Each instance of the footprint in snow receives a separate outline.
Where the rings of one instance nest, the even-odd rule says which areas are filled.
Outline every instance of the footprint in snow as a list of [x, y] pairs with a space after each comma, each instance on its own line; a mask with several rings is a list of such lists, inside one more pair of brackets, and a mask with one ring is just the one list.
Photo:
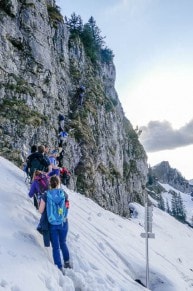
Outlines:
[[34, 236], [32, 234], [23, 232], [21, 231], [17, 231], [19, 232], [14, 233], [14, 237], [15, 237], [21, 240], [26, 242], [30, 242], [31, 243], [39, 246], [39, 245], [36, 240]]
[[8, 284], [8, 282], [6, 280], [2, 279], [0, 283], [0, 286], [5, 288]]
[[11, 289], [11, 291], [21, 291], [21, 289], [17, 286], [12, 286]]

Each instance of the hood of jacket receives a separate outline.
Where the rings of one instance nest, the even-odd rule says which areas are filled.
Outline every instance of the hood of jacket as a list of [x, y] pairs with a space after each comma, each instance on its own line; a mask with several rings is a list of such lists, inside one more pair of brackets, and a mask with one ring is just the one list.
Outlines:
[[62, 189], [52, 189], [47, 191], [47, 196], [48, 194], [51, 200], [52, 200], [57, 204], [59, 204], [65, 197], [64, 193]]

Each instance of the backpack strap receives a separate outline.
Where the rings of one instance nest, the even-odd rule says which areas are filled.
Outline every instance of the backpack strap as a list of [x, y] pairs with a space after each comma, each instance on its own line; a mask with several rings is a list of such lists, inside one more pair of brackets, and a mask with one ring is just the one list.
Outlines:
[[66, 207], [65, 216], [64, 214], [65, 219], [67, 219], [68, 211], [68, 210], [70, 206], [70, 204], [68, 198], [68, 194], [62, 189], [60, 190], [64, 193], [65, 199], [64, 204], [65, 202], [65, 209]]
[[39, 189], [41, 193], [43, 192], [48, 188], [45, 180], [46, 176], [45, 175], [41, 175], [41, 177], [38, 177], [37, 182], [38, 180]]

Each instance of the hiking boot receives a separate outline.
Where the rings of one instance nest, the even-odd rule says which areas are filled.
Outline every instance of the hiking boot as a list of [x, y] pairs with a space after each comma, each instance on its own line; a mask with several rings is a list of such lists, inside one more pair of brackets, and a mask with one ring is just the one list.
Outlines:
[[65, 261], [67, 262], [64, 262], [64, 268], [68, 268], [71, 269], [72, 267], [69, 261]]

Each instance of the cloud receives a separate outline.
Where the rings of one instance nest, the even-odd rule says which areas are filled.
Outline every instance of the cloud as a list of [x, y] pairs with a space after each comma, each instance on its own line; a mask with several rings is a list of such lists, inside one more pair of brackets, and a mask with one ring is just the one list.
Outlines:
[[142, 132], [139, 138], [144, 147], [147, 152], [153, 152], [173, 149], [186, 146], [193, 144], [193, 118], [191, 121], [184, 126], [176, 130], [172, 128], [171, 124], [167, 121], [159, 122], [161, 121], [150, 121], [147, 126], [144, 126], [140, 128]]
[[[127, 20], [128, 22], [130, 17], [136, 17], [141, 11], [142, 9], [142, 12], [144, 8], [148, 6], [147, 3], [142, 0], [138, 0], [136, 3], [136, 0], [118, 0], [120, 1], [115, 0], [113, 4], [111, 0], [111, 3], [104, 12], [105, 13], [106, 13], [108, 17], [119, 17], [119, 21], [123, 19], [122, 18]], [[120, 17], [121, 14], [121, 19]]]

